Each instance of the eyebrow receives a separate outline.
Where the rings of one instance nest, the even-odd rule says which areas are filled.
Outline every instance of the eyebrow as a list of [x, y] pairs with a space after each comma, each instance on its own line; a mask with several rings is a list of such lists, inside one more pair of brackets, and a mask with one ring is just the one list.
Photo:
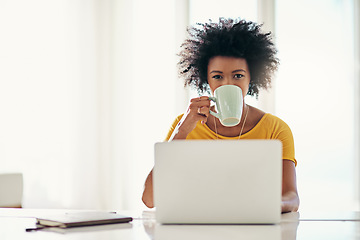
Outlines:
[[[232, 73], [239, 72], [245, 72], [246, 74], [246, 71], [242, 69], [239, 69], [232, 71]], [[210, 74], [213, 73], [224, 73], [222, 71], [214, 70], [210, 72]]]

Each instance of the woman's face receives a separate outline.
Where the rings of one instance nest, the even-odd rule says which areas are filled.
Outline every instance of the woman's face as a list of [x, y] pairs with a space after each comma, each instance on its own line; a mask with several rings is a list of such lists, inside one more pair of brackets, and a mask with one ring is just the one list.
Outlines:
[[250, 80], [250, 73], [248, 68], [247, 61], [243, 58], [229, 57], [219, 56], [215, 56], [209, 60], [207, 75], [209, 85], [212, 92], [213, 93], [215, 89], [221, 86], [226, 85], [235, 85], [241, 88], [244, 98], [248, 91]]

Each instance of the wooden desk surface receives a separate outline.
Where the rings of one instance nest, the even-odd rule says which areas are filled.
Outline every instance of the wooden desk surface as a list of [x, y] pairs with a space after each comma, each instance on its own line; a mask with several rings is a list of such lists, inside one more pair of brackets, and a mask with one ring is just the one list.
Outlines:
[[[119, 240], [123, 239], [130, 240], [190, 240], [194, 239], [198, 240], [241, 239], [291, 240], [314, 239], [318, 240], [327, 239], [360, 239], [360, 219], [354, 217], [359, 216], [359, 212], [347, 213], [343, 213], [339, 215], [328, 213], [329, 219], [325, 219], [326, 213], [318, 217], [309, 215], [305, 215], [303, 221], [301, 213], [293, 213], [283, 214], [281, 224], [277, 225], [161, 225], [155, 222], [155, 212], [151, 211], [145, 211], [140, 213], [120, 212], [134, 217], [133, 222], [126, 224], [117, 224], [100, 226], [77, 228], [63, 230], [59, 229], [55, 230], [46, 229], [34, 232], [26, 232], [25, 229], [35, 227], [35, 217], [42, 216], [52, 213], [58, 213], [69, 212], [65, 210], [9, 209], [0, 209], [0, 240], [14, 239], [18, 240], [27, 239], [41, 240], [42, 239], [50, 240], [65, 239], [109, 240], [114, 239]], [[344, 215], [348, 220], [341, 219]]]

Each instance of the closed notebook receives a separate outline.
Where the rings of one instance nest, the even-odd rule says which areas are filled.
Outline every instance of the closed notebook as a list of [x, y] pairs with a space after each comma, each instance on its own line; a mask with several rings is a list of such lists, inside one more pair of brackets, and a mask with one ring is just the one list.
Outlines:
[[109, 212], [71, 212], [73, 213], [68, 213], [49, 216], [45, 218], [37, 218], [37, 224], [44, 226], [51, 227], [56, 227], [65, 228], [76, 227], [87, 226], [107, 224], [126, 223], [132, 221], [131, 217]]

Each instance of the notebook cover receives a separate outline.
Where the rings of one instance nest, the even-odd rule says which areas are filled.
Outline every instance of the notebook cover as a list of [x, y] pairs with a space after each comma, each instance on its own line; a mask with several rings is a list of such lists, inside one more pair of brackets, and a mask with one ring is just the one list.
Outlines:
[[85, 226], [99, 225], [103, 224], [126, 223], [132, 221], [132, 218], [130, 217], [114, 213], [106, 212], [74, 212], [72, 213], [68, 213], [56, 215], [49, 216], [45, 218], [37, 218], [37, 224], [44, 226], [49, 226], [65, 228]]

